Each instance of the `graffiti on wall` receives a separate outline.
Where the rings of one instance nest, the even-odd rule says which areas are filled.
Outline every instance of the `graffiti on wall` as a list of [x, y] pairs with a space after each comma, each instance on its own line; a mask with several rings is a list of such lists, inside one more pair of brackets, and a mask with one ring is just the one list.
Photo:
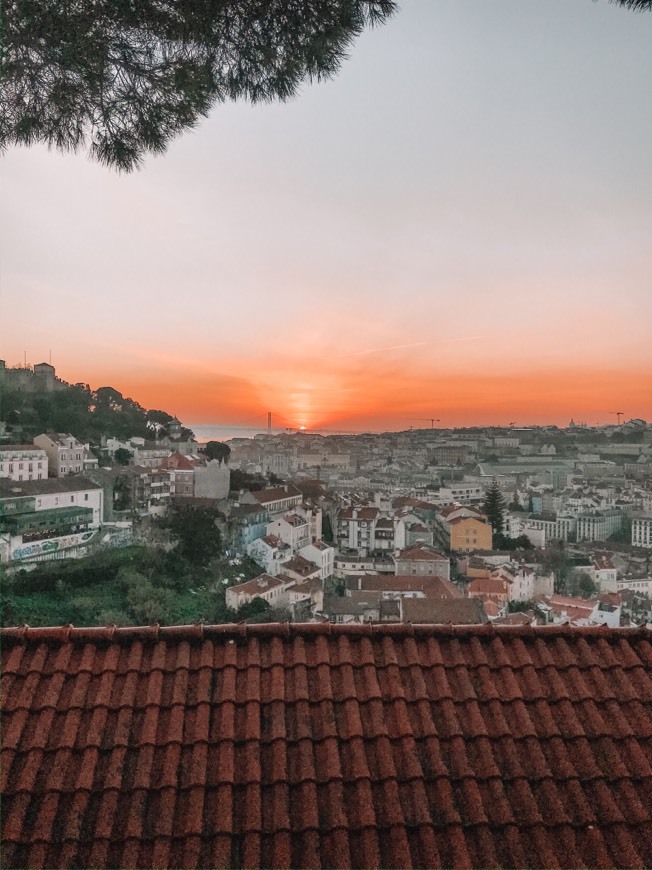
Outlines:
[[58, 538], [36, 541], [32, 543], [18, 547], [11, 552], [11, 559], [24, 559], [53, 552], [87, 543], [94, 536], [96, 529], [84, 532], [70, 535]]

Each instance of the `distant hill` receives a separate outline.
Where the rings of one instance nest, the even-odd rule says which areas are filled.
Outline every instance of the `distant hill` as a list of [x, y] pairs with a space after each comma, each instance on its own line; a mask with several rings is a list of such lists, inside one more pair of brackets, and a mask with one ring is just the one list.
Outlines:
[[69, 432], [84, 442], [99, 443], [102, 434], [123, 439], [133, 437], [152, 438], [157, 430], [163, 436], [173, 416], [162, 410], [147, 410], [133, 399], [124, 396], [113, 387], [104, 386], [94, 390], [84, 383], [69, 384], [56, 377], [52, 367], [41, 363], [38, 371], [27, 368], [0, 368], [0, 420], [6, 424], [7, 434], [11, 440], [31, 441], [34, 436], [45, 431]]

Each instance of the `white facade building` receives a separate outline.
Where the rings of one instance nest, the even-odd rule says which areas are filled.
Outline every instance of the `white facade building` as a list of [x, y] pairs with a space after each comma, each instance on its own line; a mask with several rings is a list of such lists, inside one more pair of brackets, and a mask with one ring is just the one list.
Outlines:
[[301, 548], [306, 546], [311, 542], [310, 524], [306, 517], [302, 516], [297, 513], [291, 513], [271, 522], [267, 527], [267, 533], [278, 537], [291, 548], [293, 554], [298, 552]]
[[89, 445], [79, 441], [72, 435], [68, 433], [58, 433], [48, 432], [35, 437], [34, 444], [44, 450], [48, 457], [50, 476], [61, 477], [71, 474], [81, 474], [86, 470], [99, 467], [98, 460], [90, 453]]
[[35, 445], [5, 445], [0, 448], [0, 477], [7, 478], [17, 481], [48, 479], [48, 456], [44, 449]]
[[612, 535], [619, 531], [622, 526], [623, 515], [620, 510], [615, 508], [587, 513], [578, 514], [576, 518], [576, 527], [577, 541], [603, 541], [608, 539]]
[[329, 546], [319, 539], [303, 547], [299, 550], [299, 554], [309, 561], [317, 565], [320, 570], [320, 576], [323, 581], [333, 576], [334, 568], [335, 548]]
[[85, 548], [102, 524], [104, 488], [86, 479], [80, 478], [51, 479], [19, 482], [5, 480], [0, 491], [0, 532], [2, 539], [2, 561], [39, 561], [85, 554]]
[[295, 585], [297, 581], [286, 578], [278, 578], [264, 573], [258, 577], [236, 586], [229, 587], [226, 592], [226, 605], [235, 611], [244, 604], [259, 598], [265, 600], [273, 607], [285, 606], [289, 604], [288, 590]]
[[256, 539], [248, 544], [246, 548], [247, 553], [251, 559], [264, 570], [265, 573], [274, 577], [281, 573], [283, 562], [289, 559], [292, 554], [290, 546], [275, 535], [270, 534], [260, 538]]
[[631, 542], [633, 546], [645, 548], [652, 548], [652, 514], [637, 514], [632, 517], [632, 523]]

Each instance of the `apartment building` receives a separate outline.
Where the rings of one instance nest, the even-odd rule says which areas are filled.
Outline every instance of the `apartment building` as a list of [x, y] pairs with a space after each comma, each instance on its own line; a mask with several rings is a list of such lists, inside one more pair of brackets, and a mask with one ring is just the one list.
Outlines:
[[645, 548], [652, 548], [652, 513], [647, 514], [641, 513], [632, 516], [632, 523], [631, 542], [633, 546]]
[[84, 547], [94, 536], [102, 521], [104, 492], [102, 487], [82, 477], [62, 479], [45, 479], [19, 482], [7, 479], [0, 480], [0, 539], [1, 561], [39, 561], [83, 554]]
[[20, 481], [48, 479], [48, 456], [44, 449], [35, 445], [5, 445], [0, 447], [0, 477]]
[[71, 474], [80, 474], [87, 470], [98, 468], [99, 464], [97, 458], [90, 452], [89, 445], [81, 442], [71, 434], [48, 432], [34, 437], [34, 445], [44, 450], [48, 457], [49, 469], [49, 475], [53, 477], [61, 477]]

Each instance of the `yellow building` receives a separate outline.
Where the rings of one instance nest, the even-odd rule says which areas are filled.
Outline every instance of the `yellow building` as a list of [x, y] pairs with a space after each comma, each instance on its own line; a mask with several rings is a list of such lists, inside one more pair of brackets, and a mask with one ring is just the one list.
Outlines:
[[449, 521], [450, 537], [450, 551], [472, 552], [478, 550], [492, 550], [492, 529], [490, 525], [480, 519], [472, 517], [458, 517]]

